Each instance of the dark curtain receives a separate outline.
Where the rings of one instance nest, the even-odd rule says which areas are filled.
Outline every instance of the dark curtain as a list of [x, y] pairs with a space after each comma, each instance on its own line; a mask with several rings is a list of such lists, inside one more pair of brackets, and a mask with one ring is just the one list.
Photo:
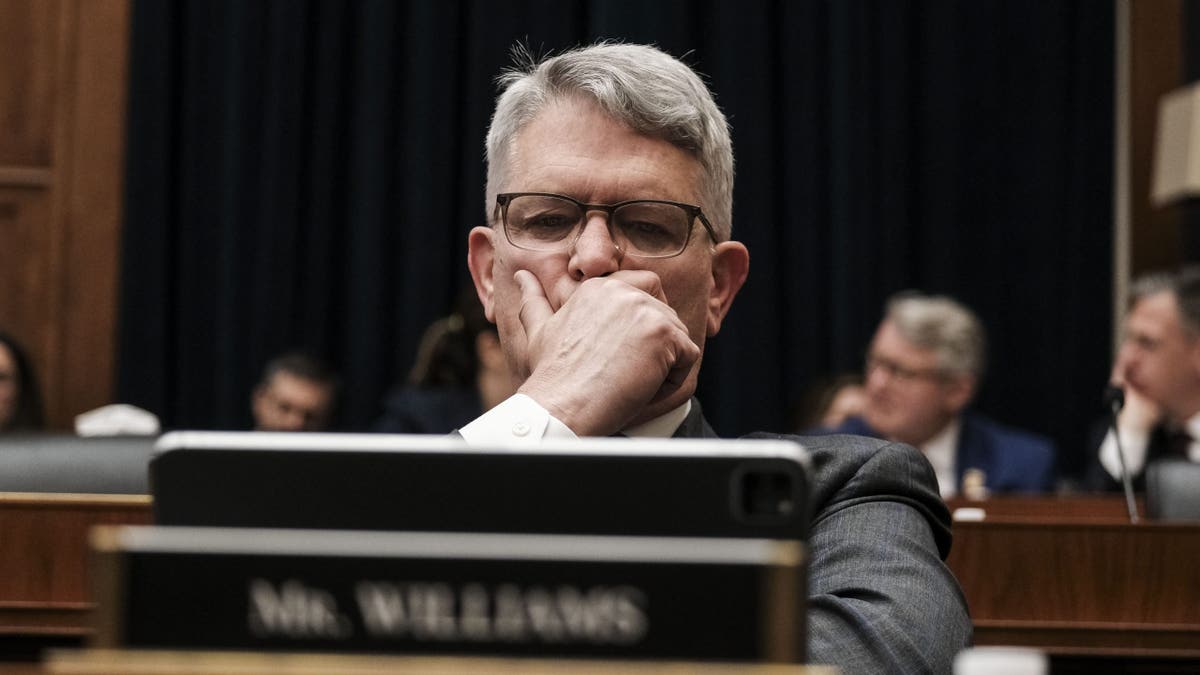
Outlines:
[[289, 347], [304, 347], [330, 358], [345, 380], [341, 427], [369, 427], [387, 386], [408, 371], [421, 329], [446, 310], [466, 284], [465, 232], [484, 218], [483, 140], [495, 92], [493, 81], [518, 39], [543, 53], [603, 38], [655, 43], [704, 72], [732, 124], [738, 169], [733, 234], [751, 248], [751, 275], [721, 335], [709, 346], [699, 395], [713, 424], [725, 436], [757, 429], [786, 430], [790, 403], [819, 374], [858, 369], [886, 297], [907, 287], [952, 294], [977, 309], [989, 330], [991, 367], [976, 406], [1002, 420], [1054, 436], [1071, 470], [1082, 458], [1083, 428], [1097, 414], [1110, 351], [1113, 5], [1090, 1], [865, 2], [643, 1], [390, 2], [196, 0], [171, 3], [142, 0], [134, 8], [119, 376], [119, 397], [159, 413], [169, 427], [247, 427], [249, 392], [265, 359]]

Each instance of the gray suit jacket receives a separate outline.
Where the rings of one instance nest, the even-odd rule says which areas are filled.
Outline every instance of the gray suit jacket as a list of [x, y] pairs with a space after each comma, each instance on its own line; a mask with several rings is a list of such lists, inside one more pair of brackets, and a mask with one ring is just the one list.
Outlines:
[[[813, 460], [812, 526], [810, 534], [809, 625], [809, 661], [836, 665], [846, 673], [950, 673], [955, 654], [970, 643], [972, 627], [960, 586], [943, 562], [951, 547], [950, 517], [938, 491], [934, 471], [921, 453], [910, 446], [864, 437], [839, 435], [805, 437], [758, 433], [746, 437], [795, 439], [807, 448]], [[687, 437], [716, 437], [693, 399], [692, 411], [675, 435]]]

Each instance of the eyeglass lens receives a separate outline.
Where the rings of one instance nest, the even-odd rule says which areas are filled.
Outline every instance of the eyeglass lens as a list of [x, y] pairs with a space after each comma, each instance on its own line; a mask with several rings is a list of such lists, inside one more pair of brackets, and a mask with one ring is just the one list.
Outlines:
[[868, 354], [865, 371], [869, 374], [877, 369], [883, 369], [889, 377], [905, 382], [926, 379], [937, 379], [941, 376], [940, 372], [934, 369], [911, 369], [903, 366], [887, 358]]
[[[579, 204], [563, 198], [543, 195], [520, 195], [512, 198], [507, 205], [505, 228], [508, 236], [514, 245], [532, 250], [553, 251], [563, 250], [573, 245], [586, 219], [586, 214]], [[668, 256], [681, 252], [687, 243], [692, 216], [686, 209], [674, 204], [647, 201], [627, 203], [614, 210], [611, 215], [610, 228], [619, 247], [627, 253], [650, 256]]]

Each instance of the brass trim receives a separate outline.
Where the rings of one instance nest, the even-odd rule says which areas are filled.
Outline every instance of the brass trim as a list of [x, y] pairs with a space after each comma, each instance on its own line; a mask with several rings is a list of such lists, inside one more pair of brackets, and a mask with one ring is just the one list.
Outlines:
[[91, 528], [89, 535], [91, 549], [89, 557], [92, 597], [96, 604], [90, 623], [93, 631], [89, 646], [97, 648], [115, 648], [121, 646], [125, 636], [126, 564], [125, 552], [121, 550], [121, 533], [125, 526], [100, 525]]
[[0, 505], [8, 504], [29, 505], [52, 505], [79, 504], [148, 507], [152, 505], [153, 501], [151, 495], [145, 494], [72, 493], [7, 492], [0, 492]]
[[774, 545], [771, 563], [763, 570], [760, 607], [763, 613], [760, 634], [762, 641], [761, 647], [764, 659], [771, 662], [786, 663], [798, 663], [804, 661], [807, 644], [807, 614], [804, 610], [807, 584], [806, 574], [807, 552], [804, 544], [797, 541], [781, 541]]

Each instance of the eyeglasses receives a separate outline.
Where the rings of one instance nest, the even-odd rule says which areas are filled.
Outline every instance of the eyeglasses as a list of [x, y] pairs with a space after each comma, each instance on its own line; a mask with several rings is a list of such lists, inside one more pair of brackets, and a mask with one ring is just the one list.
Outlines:
[[583, 203], [566, 196], [550, 193], [505, 193], [497, 196], [497, 209], [507, 239], [515, 247], [538, 252], [559, 252], [572, 249], [583, 232], [589, 211], [606, 212], [609, 231], [616, 246], [623, 254], [646, 258], [664, 258], [676, 256], [683, 252], [688, 244], [695, 220], [699, 220], [715, 245], [717, 240], [714, 230], [698, 206], [663, 200], [632, 200], [610, 205]]
[[919, 369], [908, 368], [890, 359], [875, 355], [868, 355], [866, 359], [865, 371], [868, 376], [877, 369], [882, 369], [891, 378], [906, 383], [921, 380], [942, 380], [947, 376], [942, 370], [937, 368]]

